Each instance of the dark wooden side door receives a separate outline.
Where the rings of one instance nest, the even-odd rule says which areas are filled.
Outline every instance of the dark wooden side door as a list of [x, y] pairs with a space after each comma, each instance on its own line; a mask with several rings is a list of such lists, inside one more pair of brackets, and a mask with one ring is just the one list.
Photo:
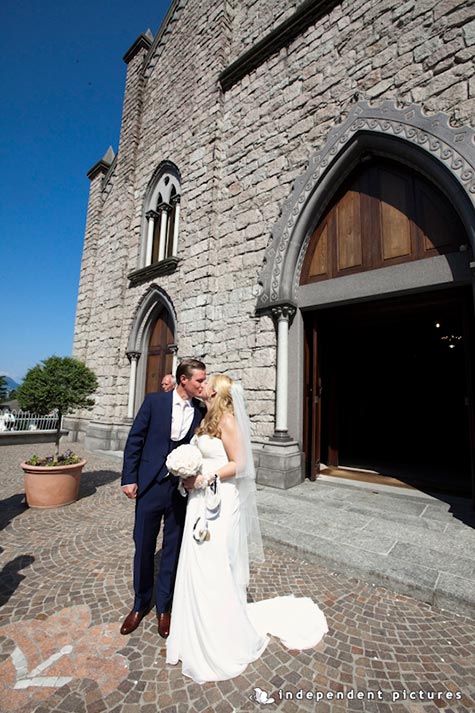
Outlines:
[[149, 342], [147, 356], [146, 393], [161, 391], [161, 379], [163, 375], [171, 372], [173, 361], [173, 354], [169, 348], [174, 342], [174, 337], [171, 319], [167, 311], [163, 310], [152, 326]]
[[317, 319], [313, 315], [306, 323], [305, 328], [306, 332], [304, 358], [305, 363], [304, 422], [304, 451], [306, 455], [306, 471], [311, 480], [315, 480], [320, 470], [321, 454], [321, 376], [319, 367], [321, 352], [318, 348], [319, 337]]
[[315, 480], [323, 463], [328, 466], [339, 466], [338, 445], [338, 424], [337, 371], [334, 367], [335, 352], [332, 337], [332, 332], [327, 313], [323, 312], [306, 313], [304, 321], [305, 338], [304, 361], [304, 372], [305, 376], [304, 387], [304, 433], [303, 444], [305, 455], [306, 474], [311, 480]]

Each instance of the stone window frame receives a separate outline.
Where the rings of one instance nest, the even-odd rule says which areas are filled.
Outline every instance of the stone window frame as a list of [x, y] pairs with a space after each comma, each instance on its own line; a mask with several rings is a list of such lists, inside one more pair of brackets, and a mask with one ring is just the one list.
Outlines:
[[178, 167], [170, 161], [163, 161], [156, 169], [148, 185], [143, 202], [140, 242], [139, 267], [127, 275], [132, 285], [140, 284], [161, 275], [169, 274], [175, 271], [179, 262], [178, 253], [178, 245], [180, 214], [181, 188], [181, 177]]

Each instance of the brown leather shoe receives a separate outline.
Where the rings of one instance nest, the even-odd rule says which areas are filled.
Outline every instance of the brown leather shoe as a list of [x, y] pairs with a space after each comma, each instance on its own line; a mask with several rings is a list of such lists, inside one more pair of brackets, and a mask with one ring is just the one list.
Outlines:
[[131, 610], [121, 625], [120, 632], [123, 635], [127, 635], [133, 632], [137, 628], [141, 621], [146, 615], [150, 610], [150, 607], [142, 610], [138, 611]]
[[164, 613], [157, 613], [158, 633], [163, 638], [167, 638], [169, 634], [170, 628], [171, 618], [171, 614], [169, 611]]

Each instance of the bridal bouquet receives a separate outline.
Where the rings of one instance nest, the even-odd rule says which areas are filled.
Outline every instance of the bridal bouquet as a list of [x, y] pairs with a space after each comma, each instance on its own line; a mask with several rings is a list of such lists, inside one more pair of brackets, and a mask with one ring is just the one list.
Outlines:
[[166, 460], [166, 465], [169, 472], [174, 475], [180, 478], [178, 489], [182, 496], [186, 496], [186, 492], [182, 481], [190, 477], [200, 475], [202, 467], [202, 453], [196, 445], [189, 444], [185, 444], [171, 451]]
[[194, 476], [202, 476], [195, 481], [195, 489], [200, 491], [200, 507], [201, 513], [193, 526], [193, 537], [199, 544], [210, 539], [208, 524], [208, 519], [214, 519], [219, 515], [221, 502], [220, 484], [219, 478], [215, 477], [212, 483], [208, 486], [208, 479], [202, 472], [203, 461], [200, 449], [195, 444], [184, 444], [170, 452], [166, 461], [166, 465], [170, 473], [180, 478], [178, 489], [183, 497], [187, 494], [182, 481], [187, 478]]

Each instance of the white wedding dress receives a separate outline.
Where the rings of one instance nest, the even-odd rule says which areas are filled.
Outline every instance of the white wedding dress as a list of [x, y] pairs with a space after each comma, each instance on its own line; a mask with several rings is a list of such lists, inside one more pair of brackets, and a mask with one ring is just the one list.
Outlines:
[[[312, 648], [328, 630], [324, 614], [310, 598], [281, 597], [250, 604], [246, 604], [246, 593], [239, 590], [233, 575], [239, 527], [239, 495], [234, 478], [221, 480], [221, 506], [217, 518], [207, 521], [211, 538], [199, 544], [193, 537], [193, 526], [202, 513], [202, 491], [192, 491], [188, 497], [186, 519], [175, 584], [170, 635], [167, 640], [167, 664], [177, 664], [181, 659], [183, 674], [198, 682], [225, 680], [240, 675], [250, 663], [258, 659], [268, 644], [268, 634], [277, 635], [288, 648], [297, 649]], [[209, 476], [228, 461], [222, 440], [202, 434], [195, 441], [203, 454], [203, 473]]]

